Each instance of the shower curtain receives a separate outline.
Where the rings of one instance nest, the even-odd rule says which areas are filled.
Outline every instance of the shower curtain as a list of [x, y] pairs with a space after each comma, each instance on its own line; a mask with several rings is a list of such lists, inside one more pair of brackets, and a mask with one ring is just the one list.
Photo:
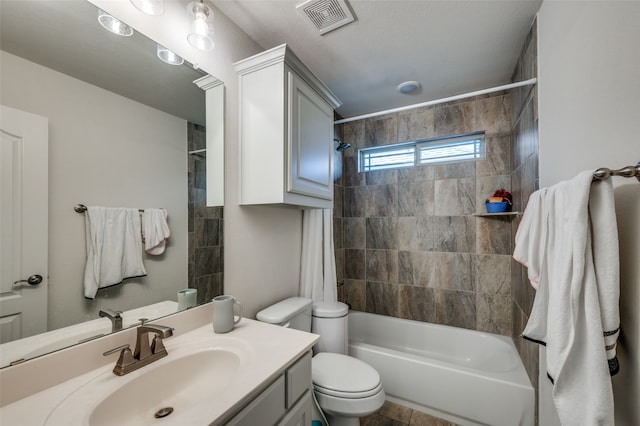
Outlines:
[[300, 284], [300, 296], [310, 298], [314, 301], [337, 301], [336, 268], [333, 235], [333, 209], [305, 209], [303, 215], [302, 250]]

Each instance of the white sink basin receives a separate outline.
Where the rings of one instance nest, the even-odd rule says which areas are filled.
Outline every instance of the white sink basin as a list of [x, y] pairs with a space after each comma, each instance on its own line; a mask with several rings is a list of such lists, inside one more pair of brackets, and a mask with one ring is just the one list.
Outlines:
[[203, 348], [193, 344], [186, 344], [169, 350], [168, 356], [124, 376], [115, 376], [110, 370], [103, 373], [70, 395], [53, 410], [47, 420], [46, 425], [75, 424], [87, 424], [93, 426], [110, 425], [183, 424], [190, 411], [201, 404], [214, 402], [217, 396], [230, 388], [235, 380], [242, 376], [242, 368], [252, 356], [250, 350], [243, 348], [240, 342], [228, 342], [224, 344]]
[[213, 398], [231, 384], [240, 364], [240, 356], [227, 350], [214, 349], [193, 354], [176, 359], [157, 368], [152, 368], [134, 380], [130, 381], [106, 397], [93, 411], [89, 420], [89, 425], [142, 424], [155, 420], [155, 416], [169, 413], [166, 417], [183, 412], [205, 400]]
[[[117, 376], [112, 373], [118, 354], [104, 358], [100, 355], [109, 348], [131, 342], [135, 334], [133, 330], [122, 332], [31, 361], [30, 365], [23, 364], [0, 370], [0, 382], [4, 399], [13, 392], [18, 394], [30, 391], [29, 395], [2, 406], [1, 425], [83, 426], [88, 425], [220, 426], [225, 424], [280, 376], [291, 363], [310, 348], [318, 340], [318, 336], [282, 327], [277, 327], [246, 318], [230, 333], [221, 335], [213, 332], [210, 321], [211, 314], [205, 306], [180, 314], [189, 321], [198, 320], [202, 325], [165, 339], [166, 357], [123, 376]], [[163, 418], [155, 418], [155, 413], [166, 407], [173, 407], [173, 412]], [[93, 369], [87, 369], [85, 364], [94, 364]], [[183, 325], [177, 321], [169, 326]], [[96, 368], [97, 360], [104, 361]], [[73, 376], [76, 369], [83, 371]], [[48, 382], [47, 388], [40, 387]]]

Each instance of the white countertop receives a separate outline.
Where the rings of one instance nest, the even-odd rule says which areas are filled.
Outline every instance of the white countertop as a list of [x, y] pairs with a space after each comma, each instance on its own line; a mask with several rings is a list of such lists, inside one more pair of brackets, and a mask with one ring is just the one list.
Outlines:
[[[169, 355], [155, 363], [170, 363], [172, 350], [183, 351], [194, 345], [220, 345], [232, 340], [241, 345], [243, 351], [247, 353], [247, 362], [238, 373], [232, 384], [221, 394], [195, 406], [189, 412], [161, 419], [162, 425], [200, 425], [217, 424], [236, 412], [263, 390], [296, 359], [311, 348], [318, 339], [317, 335], [271, 325], [244, 318], [233, 331], [225, 334], [215, 334], [210, 323], [185, 333], [168, 338], [164, 340]], [[1, 424], [62, 425], [67, 426], [70, 419], [74, 418], [74, 424], [88, 424], [88, 414], [83, 414], [80, 423], [76, 422], [79, 417], [74, 412], [74, 407], [65, 408], [65, 400], [69, 401], [68, 397], [73, 395], [74, 401], [81, 401], [76, 408], [84, 413], [90, 413], [100, 400], [82, 400], [77, 390], [93, 383], [99, 382], [101, 386], [117, 388], [123, 380], [131, 380], [153, 367], [154, 363], [121, 377], [114, 375], [111, 371], [114, 364], [110, 363], [64, 382], [2, 407], [0, 417]], [[60, 415], [48, 419], [49, 415], [59, 406], [70, 413], [66, 421]], [[118, 354], [111, 355], [115, 364]], [[160, 420], [151, 419], [154, 424]]]

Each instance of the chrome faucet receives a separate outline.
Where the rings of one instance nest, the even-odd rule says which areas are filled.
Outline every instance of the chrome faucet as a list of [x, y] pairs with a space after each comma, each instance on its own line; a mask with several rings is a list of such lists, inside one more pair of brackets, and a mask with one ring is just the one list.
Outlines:
[[123, 311], [116, 311], [109, 309], [99, 310], [99, 317], [106, 317], [111, 321], [112, 325], [112, 332], [122, 330], [123, 326], [123, 321], [121, 315]]
[[[129, 344], [117, 347], [102, 354], [106, 356], [120, 351], [120, 356], [113, 370], [114, 374], [121, 376], [127, 374], [166, 356], [168, 354], [162, 340], [173, 335], [173, 328], [155, 324], [146, 324], [138, 327], [136, 344], [134, 352], [132, 353]], [[148, 333], [153, 333], [154, 335], [151, 345], [149, 341]]]

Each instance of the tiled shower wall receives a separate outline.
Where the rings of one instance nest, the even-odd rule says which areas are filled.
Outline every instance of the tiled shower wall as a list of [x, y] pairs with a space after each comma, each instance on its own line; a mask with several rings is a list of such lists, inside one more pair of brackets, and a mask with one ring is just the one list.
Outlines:
[[[336, 244], [338, 264], [343, 263], [344, 285], [341, 295], [354, 309], [386, 315], [498, 333], [510, 336], [512, 332], [511, 264], [512, 242], [511, 218], [501, 217], [477, 217], [472, 214], [485, 212], [484, 200], [497, 188], [511, 189], [511, 95], [502, 93], [343, 124], [339, 129], [340, 138], [353, 145], [343, 156], [343, 174], [336, 187], [336, 210], [343, 212], [341, 241]], [[357, 173], [357, 149], [421, 139], [463, 134], [478, 131], [486, 131], [487, 157], [481, 160], [366, 173]]]
[[[512, 90], [513, 130], [513, 141], [511, 185], [513, 189], [514, 207], [519, 211], [523, 211], [532, 192], [538, 189], [538, 126], [537, 101], [537, 86], [528, 86]], [[526, 269], [512, 260], [512, 304], [513, 338], [534, 388], [537, 389], [538, 377], [538, 345], [530, 342], [519, 337], [525, 326], [532, 308], [535, 292], [528, 282]], [[528, 35], [522, 52], [513, 76], [513, 81], [520, 81], [529, 79], [537, 76], [537, 47], [536, 22], [534, 22]], [[517, 227], [517, 220], [512, 223], [514, 237]]]
[[[188, 280], [188, 287], [198, 289], [198, 304], [210, 301], [214, 297], [223, 293], [223, 207], [206, 207], [206, 157], [201, 154], [190, 154], [188, 158]], [[206, 148], [206, 132], [204, 127], [193, 123], [188, 123], [188, 151], [200, 150]]]
[[[334, 248], [336, 259], [336, 271], [338, 296], [338, 300], [345, 301], [344, 271], [343, 218], [343, 202], [344, 198], [343, 175], [343, 154], [336, 151], [334, 155], [334, 206], [333, 210], [334, 226]], [[338, 128], [338, 130], [334, 137], [340, 141], [341, 135]], [[342, 118], [336, 115], [333, 119], [337, 120]], [[337, 143], [334, 144], [337, 148]]]

